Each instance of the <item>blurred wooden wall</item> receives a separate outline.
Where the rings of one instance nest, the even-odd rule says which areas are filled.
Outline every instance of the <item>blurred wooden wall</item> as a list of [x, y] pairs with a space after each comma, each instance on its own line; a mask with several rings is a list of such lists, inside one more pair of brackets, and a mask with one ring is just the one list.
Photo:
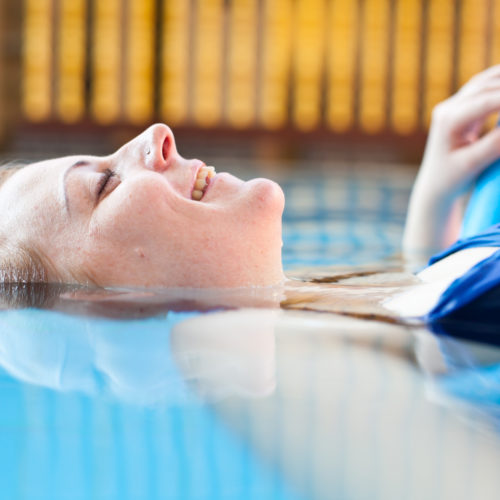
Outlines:
[[144, 125], [160, 120], [178, 127], [273, 131], [327, 132], [338, 135], [355, 131], [362, 137], [388, 133], [395, 138], [426, 132], [432, 107], [480, 69], [500, 60], [500, 0], [76, 0], [24, 0], [22, 32], [22, 69], [21, 102], [23, 122], [39, 124], [50, 123], [111, 125], [120, 124]]
[[21, 16], [20, 3], [9, 0], [0, 0], [0, 151], [11, 136], [13, 132], [21, 114], [20, 104], [21, 98], [21, 76], [20, 53], [20, 35], [22, 31], [22, 21]]
[[7, 45], [6, 20], [6, 6], [4, 0], [0, 0], [0, 149], [2, 146], [6, 136], [8, 115], [7, 108]]
[[5, 21], [4, 6], [3, 2], [0, 2], [0, 148], [2, 145], [2, 139], [5, 135], [6, 123], [5, 109], [6, 105], [6, 97], [4, 80], [6, 71], [5, 66], [5, 37], [4, 39], [5, 27], [4, 25]]

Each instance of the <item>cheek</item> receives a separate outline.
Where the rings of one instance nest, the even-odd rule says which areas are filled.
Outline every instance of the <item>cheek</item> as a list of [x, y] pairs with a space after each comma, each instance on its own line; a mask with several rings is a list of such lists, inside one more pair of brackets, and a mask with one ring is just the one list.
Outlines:
[[162, 216], [166, 211], [168, 196], [163, 185], [149, 181], [142, 181], [126, 186], [119, 192], [111, 194], [109, 198], [105, 199], [90, 227], [89, 235], [93, 239], [122, 243], [126, 241], [131, 243], [135, 240], [140, 241], [156, 232], [161, 222]]
[[123, 278], [127, 280], [127, 277], [135, 268], [138, 272], [151, 265], [152, 256], [157, 255], [161, 248], [163, 236], [162, 229], [169, 225], [165, 216], [167, 204], [165, 200], [165, 188], [151, 183], [142, 183], [127, 189], [113, 193], [106, 199], [102, 203], [91, 222], [86, 239], [86, 265], [91, 275], [95, 274], [100, 282], [99, 276], [103, 274], [108, 277]]

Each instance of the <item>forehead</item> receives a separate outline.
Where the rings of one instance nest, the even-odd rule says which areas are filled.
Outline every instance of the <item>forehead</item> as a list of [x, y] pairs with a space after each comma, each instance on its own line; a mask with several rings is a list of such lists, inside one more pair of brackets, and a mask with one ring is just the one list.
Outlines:
[[21, 191], [28, 190], [46, 179], [50, 183], [56, 180], [66, 166], [70, 165], [72, 160], [77, 157], [64, 157], [51, 159], [33, 163], [27, 165], [18, 169], [14, 175], [6, 182], [5, 187], [12, 189], [16, 189]]
[[[15, 212], [26, 209], [33, 205], [51, 200], [55, 203], [58, 203], [60, 196], [60, 180], [65, 169], [72, 164], [73, 157], [63, 157], [30, 164], [21, 168], [14, 174], [10, 177], [0, 189], [0, 207], [8, 207], [9, 211]], [[48, 202], [46, 208], [49, 208]]]

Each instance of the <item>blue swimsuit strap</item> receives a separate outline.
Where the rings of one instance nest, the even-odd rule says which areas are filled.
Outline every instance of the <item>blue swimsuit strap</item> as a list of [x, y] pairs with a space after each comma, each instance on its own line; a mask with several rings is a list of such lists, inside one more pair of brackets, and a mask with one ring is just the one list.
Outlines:
[[496, 250], [492, 255], [476, 264], [463, 275], [458, 278], [448, 287], [432, 310], [428, 313], [425, 319], [428, 321], [435, 321], [445, 317], [477, 299], [487, 292], [500, 285], [500, 250]]
[[[451, 284], [441, 296], [435, 306], [424, 318], [427, 322], [434, 323], [452, 315], [460, 310], [464, 311], [466, 318], [461, 318], [473, 321], [485, 319], [484, 314], [479, 312], [482, 307], [474, 307], [475, 302], [490, 291], [500, 286], [500, 249], [487, 258], [480, 261], [465, 273], [454, 281]], [[429, 262], [430, 265], [460, 250], [477, 247], [500, 247], [500, 224], [496, 224], [479, 234], [459, 240], [446, 250], [432, 257]], [[488, 321], [498, 321], [500, 317], [500, 308], [494, 308], [498, 311], [494, 316], [488, 315]]]
[[429, 266], [440, 260], [460, 250], [476, 247], [500, 247], [500, 223], [492, 226], [480, 233], [476, 235], [462, 239], [460, 239], [446, 250], [432, 257], [429, 261]]

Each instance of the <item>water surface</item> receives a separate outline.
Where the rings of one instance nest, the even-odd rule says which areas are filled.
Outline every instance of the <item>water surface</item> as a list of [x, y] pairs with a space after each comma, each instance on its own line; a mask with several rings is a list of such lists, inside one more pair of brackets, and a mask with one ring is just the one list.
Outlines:
[[395, 274], [386, 279], [351, 277], [352, 298], [334, 306], [341, 315], [328, 311], [325, 305], [336, 295], [340, 301], [339, 283], [294, 283], [284, 290], [192, 291], [97, 290], [69, 287], [4, 290], [4, 310], [0, 312], [0, 460], [2, 467], [0, 486], [6, 498], [51, 499], [192, 499], [304, 499], [497, 498], [500, 484], [497, 467], [500, 462], [499, 421], [500, 388], [498, 347], [431, 334], [426, 328], [390, 323], [390, 316], [368, 321], [356, 318], [360, 298], [352, 290], [373, 291], [373, 308], [383, 288], [405, 286]]

